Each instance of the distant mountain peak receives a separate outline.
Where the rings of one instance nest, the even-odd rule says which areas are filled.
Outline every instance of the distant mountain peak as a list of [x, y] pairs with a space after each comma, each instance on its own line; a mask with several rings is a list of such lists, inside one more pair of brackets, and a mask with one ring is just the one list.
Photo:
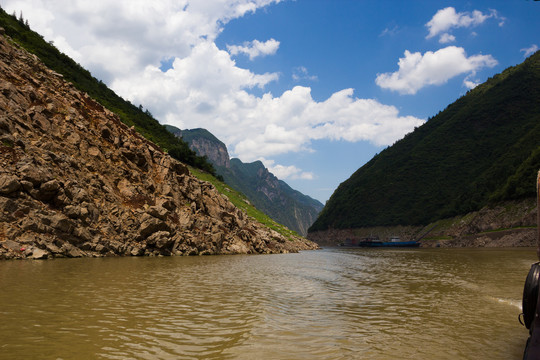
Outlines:
[[226, 145], [206, 129], [201, 128], [181, 130], [177, 128], [168, 125], [167, 128], [170, 131], [176, 136], [188, 143], [191, 149], [201, 156], [206, 156], [209, 161], [216, 166], [228, 168], [230, 167], [230, 159]]
[[279, 179], [267, 169], [261, 161], [256, 161], [249, 163], [244, 163], [236, 157], [230, 160], [226, 145], [205, 129], [198, 129], [182, 130], [167, 125], [168, 130], [180, 137], [200, 156], [205, 156], [216, 168], [216, 172], [223, 177], [227, 184], [246, 195], [253, 205], [276, 221], [305, 236], [309, 227], [315, 220], [323, 205], [318, 201], [293, 189], [283, 181]]

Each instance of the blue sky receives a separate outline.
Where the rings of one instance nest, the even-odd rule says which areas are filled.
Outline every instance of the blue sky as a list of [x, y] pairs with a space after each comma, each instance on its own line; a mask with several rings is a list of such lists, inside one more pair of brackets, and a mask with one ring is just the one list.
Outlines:
[[150, 110], [159, 121], [183, 128], [205, 127], [226, 143], [231, 154], [246, 162], [262, 160], [269, 169], [296, 189], [324, 203], [339, 184], [375, 155], [436, 114], [477, 84], [517, 63], [540, 46], [540, 2], [523, 0], [462, 1], [258, 0], [165, 0], [161, 1], [121, 0], [72, 1], [48, 0], [0, 0], [7, 12], [22, 11], [30, 26], [105, 82], [123, 97]]

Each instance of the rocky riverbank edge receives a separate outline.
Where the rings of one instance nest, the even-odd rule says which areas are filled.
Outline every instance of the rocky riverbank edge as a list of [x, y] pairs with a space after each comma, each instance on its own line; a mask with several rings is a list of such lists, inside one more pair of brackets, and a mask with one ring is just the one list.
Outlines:
[[399, 236], [403, 241], [419, 240], [421, 247], [536, 247], [538, 234], [537, 225], [537, 214], [536, 197], [517, 201], [510, 201], [491, 206], [485, 207], [481, 210], [464, 215], [438, 221], [425, 226], [401, 226], [375, 227], [352, 229], [332, 229], [324, 231], [309, 233], [307, 238], [323, 246], [336, 246], [348, 239], [359, 239], [376, 235], [383, 240], [387, 239], [393, 236]]

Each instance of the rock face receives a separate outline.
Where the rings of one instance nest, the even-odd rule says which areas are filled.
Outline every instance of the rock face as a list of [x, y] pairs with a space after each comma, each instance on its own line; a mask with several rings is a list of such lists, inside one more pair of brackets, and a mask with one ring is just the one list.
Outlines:
[[215, 190], [212, 185], [192, 177], [186, 166], [165, 154], [156, 146], [120, 122], [119, 118], [65, 81], [62, 77], [48, 69], [33, 55], [13, 46], [0, 34], [0, 258], [33, 258], [126, 255], [179, 255], [257, 253], [278, 253], [317, 248], [315, 244], [300, 238], [290, 240], [251, 219]]
[[295, 190], [272, 174], [260, 161], [245, 163], [236, 158], [230, 159], [227, 150], [226, 145], [205, 129], [182, 130], [169, 126], [170, 131], [188, 143], [191, 149], [201, 156], [206, 156], [215, 167], [218, 174], [222, 176], [227, 184], [246, 195], [255, 206], [276, 221], [304, 236], [307, 235], [307, 230], [316, 219], [323, 206], [320, 202]]
[[210, 162], [216, 166], [228, 168], [230, 167], [230, 157], [226, 145], [207, 130], [199, 128], [200, 129], [184, 130], [179, 130], [173, 133], [178, 137], [180, 137], [189, 144], [190, 148], [198, 154], [202, 156], [206, 156]]

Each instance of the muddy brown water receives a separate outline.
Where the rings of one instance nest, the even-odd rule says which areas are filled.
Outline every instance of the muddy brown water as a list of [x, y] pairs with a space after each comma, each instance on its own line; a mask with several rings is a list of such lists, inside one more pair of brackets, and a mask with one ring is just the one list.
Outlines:
[[338, 248], [281, 255], [141, 258], [61, 259], [42, 261], [0, 261], [0, 359], [502, 359], [521, 359], [528, 332], [518, 321], [525, 278], [536, 256], [534, 249], [343, 249]]

